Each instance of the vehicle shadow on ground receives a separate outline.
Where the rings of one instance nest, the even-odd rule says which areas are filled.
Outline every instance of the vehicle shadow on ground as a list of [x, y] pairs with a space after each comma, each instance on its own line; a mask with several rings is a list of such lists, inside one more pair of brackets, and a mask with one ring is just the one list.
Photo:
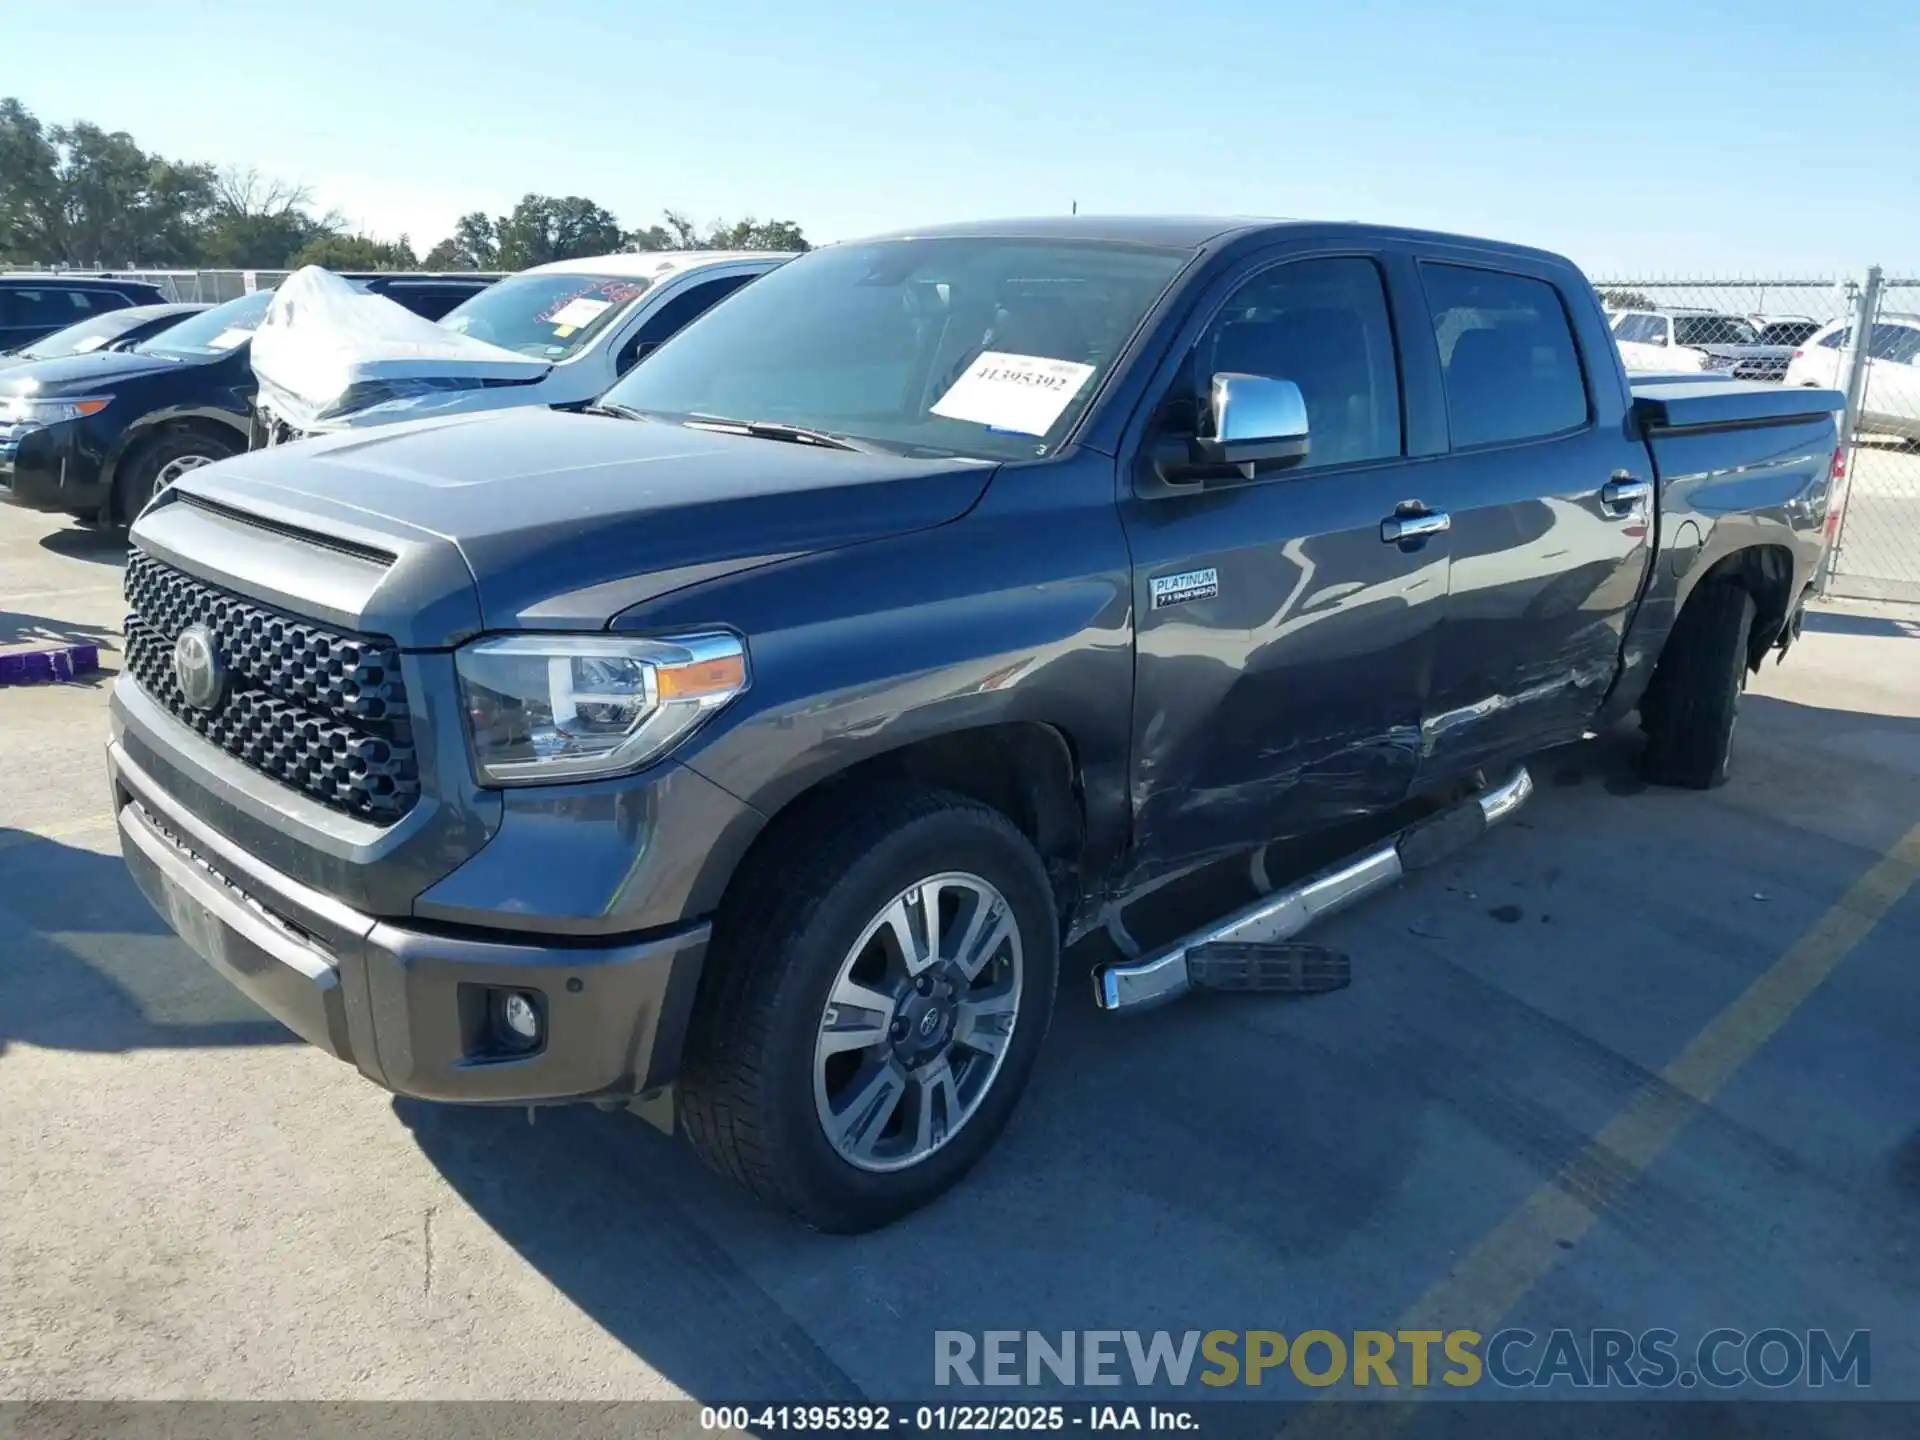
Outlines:
[[[1365, 1250], [1371, 1227], [1405, 1222], [1396, 1209], [1434, 1135], [1462, 1125], [1541, 1177], [1554, 1173], [1591, 1140], [1513, 1081], [1527, 1063], [1578, 1072], [1606, 1114], [1648, 1079], [1644, 1069], [1463, 969], [1358, 952], [1352, 998], [1196, 997], [1146, 1017], [1100, 1015], [1091, 1004], [1088, 971], [1111, 945], [1098, 935], [1068, 953], [1056, 1019], [1032, 1087], [1006, 1136], [954, 1193], [886, 1231], [851, 1239], [808, 1232], [707, 1171], [683, 1144], [624, 1114], [562, 1109], [539, 1115], [396, 1100], [393, 1107], [429, 1160], [494, 1231], [607, 1331], [677, 1386], [709, 1403], [750, 1396], [898, 1399], [931, 1393], [935, 1328], [1074, 1330], [1092, 1325], [1189, 1327], [1204, 1309], [1280, 1303], [1300, 1269]], [[1540, 809], [1507, 822], [1523, 832], [1578, 826], [1586, 808], [1642, 795], [1639, 734], [1629, 723], [1600, 738], [1533, 757]], [[1920, 738], [1920, 723], [1830, 712], [1754, 694], [1744, 709], [1757, 764], [1771, 746], [1844, 730], [1848, 721]], [[1217, 877], [1216, 915], [1253, 895], [1251, 878]], [[1462, 907], [1505, 934], [1504, 916], [1468, 895]], [[1419, 1283], [1390, 1275], [1353, 1279], [1355, 1292]], [[1480, 1176], [1469, 1166], [1459, 1176], [1461, 1206], [1473, 1205]], [[1806, 836], [1832, 856], [1838, 843]]]
[[0, 826], [0, 1053], [0, 1063], [13, 1042], [81, 1052], [121, 1052], [142, 1049], [297, 1043], [297, 1037], [257, 1008], [189, 950], [165, 926], [135, 886], [120, 855], [75, 847], [29, 832]]
[[105, 649], [118, 647], [119, 635], [116, 631], [103, 627], [26, 612], [0, 609], [0, 646], [63, 645], [96, 645]]
[[128, 540], [126, 530], [85, 527], [76, 525], [48, 533], [38, 541], [42, 548], [64, 557], [94, 563], [123, 566], [127, 558]]

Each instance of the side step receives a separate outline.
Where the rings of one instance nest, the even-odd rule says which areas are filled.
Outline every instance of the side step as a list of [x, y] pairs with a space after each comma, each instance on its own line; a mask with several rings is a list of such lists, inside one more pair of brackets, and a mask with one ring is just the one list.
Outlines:
[[1286, 942], [1210, 942], [1190, 947], [1186, 957], [1189, 985], [1195, 989], [1305, 995], [1323, 993], [1347, 987], [1351, 980], [1351, 961], [1349, 955], [1314, 943]]
[[[1319, 918], [1342, 909], [1394, 883], [1406, 873], [1432, 865], [1461, 850], [1519, 808], [1534, 790], [1529, 772], [1523, 765], [1502, 783], [1403, 830], [1391, 840], [1287, 888], [1264, 897], [1223, 920], [1149, 956], [1100, 967], [1094, 974], [1096, 1004], [1105, 1011], [1144, 1009], [1169, 1002], [1195, 988], [1252, 990], [1287, 989], [1247, 983], [1210, 983], [1215, 976], [1229, 978], [1236, 974], [1281, 973], [1278, 960], [1270, 971], [1249, 952], [1252, 946], [1271, 952]], [[1319, 993], [1294, 988], [1286, 993]]]

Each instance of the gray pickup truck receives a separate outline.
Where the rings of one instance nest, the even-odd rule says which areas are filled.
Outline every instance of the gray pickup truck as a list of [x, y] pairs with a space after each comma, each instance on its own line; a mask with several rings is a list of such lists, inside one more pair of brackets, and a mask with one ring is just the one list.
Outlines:
[[[1629, 386], [1588, 281], [1558, 256], [1480, 240], [1357, 225], [1080, 217], [942, 228], [828, 247], [781, 268], [692, 323], [582, 414], [532, 410], [424, 421], [252, 453], [194, 472], [157, 497], [132, 529], [124, 671], [113, 689], [109, 766], [126, 859], [144, 892], [195, 950], [290, 1028], [393, 1091], [444, 1101], [632, 1107], [683, 1130], [708, 1162], [817, 1227], [852, 1232], [887, 1223], [953, 1186], [1007, 1124], [1049, 1027], [1063, 945], [1105, 925], [1122, 951], [1093, 976], [1101, 1008], [1144, 1008], [1193, 988], [1314, 989], [1319, 952], [1292, 938], [1310, 919], [1455, 850], [1527, 797], [1526, 756], [1639, 713], [1650, 780], [1703, 788], [1723, 779], [1746, 675], [1793, 640], [1824, 538], [1841, 395], [1671, 376]], [[1142, 951], [1119, 916], [1166, 878], [1371, 817], [1391, 835], [1170, 945]]]

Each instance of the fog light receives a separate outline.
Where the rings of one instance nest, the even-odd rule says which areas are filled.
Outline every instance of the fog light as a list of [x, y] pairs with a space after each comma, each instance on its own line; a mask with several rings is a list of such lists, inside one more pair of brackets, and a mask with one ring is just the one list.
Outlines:
[[500, 1012], [503, 1025], [509, 1040], [523, 1047], [530, 1047], [540, 1039], [540, 1016], [531, 995], [518, 991], [505, 994]]

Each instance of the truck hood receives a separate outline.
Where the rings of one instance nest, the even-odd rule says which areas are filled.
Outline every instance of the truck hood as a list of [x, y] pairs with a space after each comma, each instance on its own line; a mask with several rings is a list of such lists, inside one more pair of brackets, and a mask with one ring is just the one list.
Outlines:
[[0, 369], [0, 397], [28, 394], [51, 396], [85, 395], [101, 387], [152, 373], [180, 368], [183, 361], [133, 352], [94, 352], [80, 355], [39, 360], [29, 360]]
[[384, 296], [369, 293], [317, 266], [296, 271], [278, 288], [252, 343], [251, 364], [260, 386], [261, 403], [290, 424], [305, 430], [322, 420], [429, 389], [532, 384], [551, 370], [550, 363], [474, 339], [422, 318]]
[[401, 612], [361, 620], [416, 647], [452, 644], [474, 629], [602, 628], [621, 610], [685, 586], [770, 562], [939, 525], [961, 516], [979, 499], [995, 467], [986, 461], [874, 455], [687, 429], [673, 424], [521, 408], [390, 426], [246, 453], [184, 477], [169, 494], [292, 535], [389, 556], [456, 555], [472, 578], [474, 607], [433, 607], [434, 620]]

